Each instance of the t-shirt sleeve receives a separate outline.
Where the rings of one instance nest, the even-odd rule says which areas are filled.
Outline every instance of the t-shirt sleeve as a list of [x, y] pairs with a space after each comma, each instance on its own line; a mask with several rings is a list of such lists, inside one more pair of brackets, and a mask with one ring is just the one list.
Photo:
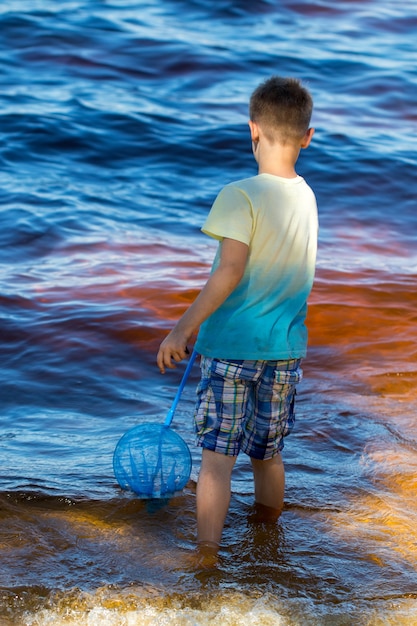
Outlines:
[[251, 203], [247, 195], [240, 189], [233, 185], [228, 185], [220, 191], [201, 230], [206, 234], [218, 240], [225, 238], [233, 239], [249, 245], [251, 240], [253, 225], [253, 212]]

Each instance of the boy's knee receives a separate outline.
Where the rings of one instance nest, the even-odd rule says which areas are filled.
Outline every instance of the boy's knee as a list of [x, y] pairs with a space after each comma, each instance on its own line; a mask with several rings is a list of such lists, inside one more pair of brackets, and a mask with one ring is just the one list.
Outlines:
[[224, 454], [207, 449], [203, 449], [202, 458], [202, 463], [201, 467], [202, 471], [211, 473], [216, 474], [224, 475], [230, 473], [234, 466], [236, 460], [236, 456], [228, 456]]
[[251, 462], [253, 469], [260, 470], [267, 470], [274, 466], [279, 466], [283, 465], [283, 462], [281, 454], [278, 454], [273, 457], [266, 459], [261, 459], [251, 458]]

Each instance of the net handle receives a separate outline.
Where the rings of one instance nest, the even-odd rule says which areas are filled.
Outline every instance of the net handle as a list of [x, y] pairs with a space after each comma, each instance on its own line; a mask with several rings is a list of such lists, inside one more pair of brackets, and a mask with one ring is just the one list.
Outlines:
[[176, 409], [189, 374], [194, 362], [197, 355], [197, 351], [193, 350], [184, 373], [175, 397], [171, 407], [168, 412], [163, 426], [169, 427], [173, 419]]

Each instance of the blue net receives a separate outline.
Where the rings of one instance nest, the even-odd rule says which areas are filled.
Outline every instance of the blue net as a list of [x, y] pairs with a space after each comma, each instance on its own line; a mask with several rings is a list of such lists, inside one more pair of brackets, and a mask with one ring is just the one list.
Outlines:
[[190, 451], [185, 441], [175, 432], [163, 424], [145, 423], [134, 427], [125, 433], [119, 441], [115, 449], [113, 457], [113, 467], [115, 476], [119, 484], [123, 489], [132, 491], [142, 498], [167, 498], [182, 490], [188, 481], [191, 473], [192, 461]]

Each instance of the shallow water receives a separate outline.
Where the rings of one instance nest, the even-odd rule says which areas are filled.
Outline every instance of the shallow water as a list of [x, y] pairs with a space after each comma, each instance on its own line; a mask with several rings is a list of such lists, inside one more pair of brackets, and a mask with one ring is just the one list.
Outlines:
[[[346, 625], [417, 624], [417, 438], [416, 295], [417, 253], [415, 108], [417, 11], [415, 3], [319, 1], [247, 2], [100, 0], [10, 0], [0, 8], [0, 220], [1, 462], [0, 479], [0, 624], [213, 624]], [[252, 482], [246, 459], [239, 459], [234, 476], [232, 501], [217, 569], [197, 570], [190, 563], [195, 535], [195, 483], [200, 462], [191, 427], [198, 368], [193, 369], [173, 424], [190, 445], [193, 457], [192, 480], [182, 494], [166, 503], [143, 502], [119, 490], [112, 471], [112, 451], [123, 432], [140, 421], [163, 421], [177, 390], [183, 366], [161, 378], [154, 363], [159, 342], [205, 281], [216, 248], [198, 231], [217, 192], [225, 182], [255, 173], [246, 123], [248, 97], [258, 82], [272, 73], [293, 74], [307, 81], [315, 100], [313, 144], [300, 157], [298, 170], [314, 188], [319, 204], [321, 228], [317, 276], [309, 307], [310, 346], [298, 395], [297, 426], [283, 450], [287, 473], [286, 509], [276, 527], [252, 523]]]

